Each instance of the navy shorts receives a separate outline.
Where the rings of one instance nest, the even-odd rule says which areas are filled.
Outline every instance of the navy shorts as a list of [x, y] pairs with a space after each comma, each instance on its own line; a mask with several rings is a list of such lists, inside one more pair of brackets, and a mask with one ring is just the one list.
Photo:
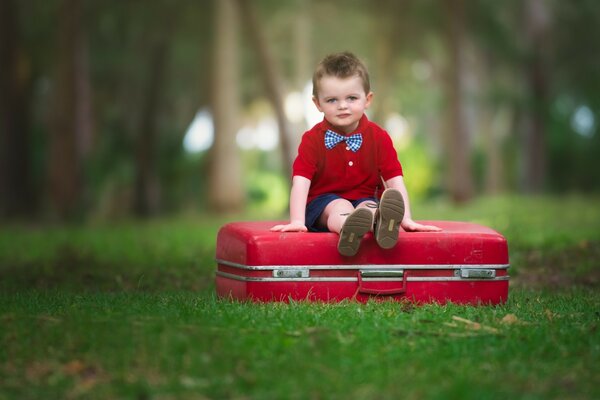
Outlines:
[[[318, 196], [307, 205], [305, 215], [305, 224], [310, 232], [328, 232], [329, 230], [325, 227], [321, 226], [318, 221], [321, 214], [329, 203], [337, 199], [341, 199], [342, 197], [335, 194], [324, 194], [319, 196]], [[348, 200], [355, 208], [364, 201], [372, 201], [378, 204], [378, 202], [373, 196], [356, 200]]]

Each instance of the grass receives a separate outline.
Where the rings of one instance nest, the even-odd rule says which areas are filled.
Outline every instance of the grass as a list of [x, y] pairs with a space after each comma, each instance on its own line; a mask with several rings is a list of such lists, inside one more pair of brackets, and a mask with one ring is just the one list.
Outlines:
[[87, 227], [37, 227], [15, 226], [0, 229], [0, 399], [57, 398], [213, 399], [230, 398], [273, 399], [333, 399], [458, 398], [462, 399], [549, 398], [600, 398], [600, 297], [597, 280], [600, 239], [600, 212], [595, 198], [518, 198], [484, 199], [460, 210], [441, 203], [419, 205], [414, 212], [418, 218], [471, 220], [491, 226], [505, 234], [510, 244], [513, 281], [508, 303], [494, 307], [444, 306], [386, 302], [323, 304], [257, 304], [222, 301], [214, 297], [214, 243], [217, 231], [226, 220], [202, 217]]

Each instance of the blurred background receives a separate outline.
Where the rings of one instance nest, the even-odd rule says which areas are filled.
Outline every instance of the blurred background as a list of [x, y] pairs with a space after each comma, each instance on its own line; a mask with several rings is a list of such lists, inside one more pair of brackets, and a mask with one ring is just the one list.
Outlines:
[[477, 197], [521, 193], [532, 194], [597, 193], [600, 188], [600, 135], [598, 131], [600, 104], [600, 7], [596, 0], [284, 0], [144, 0], [0, 0], [0, 218], [59, 221], [108, 220], [189, 212], [264, 212], [283, 216], [287, 211], [291, 165], [302, 133], [322, 118], [311, 102], [311, 76], [316, 63], [329, 52], [351, 51], [364, 60], [370, 70], [374, 100], [368, 117], [386, 128], [395, 143], [413, 202], [437, 199], [463, 205]]

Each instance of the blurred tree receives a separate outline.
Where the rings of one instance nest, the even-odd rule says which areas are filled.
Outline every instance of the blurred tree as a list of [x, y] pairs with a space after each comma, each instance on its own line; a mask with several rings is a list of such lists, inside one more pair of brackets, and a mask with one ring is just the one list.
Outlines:
[[0, 218], [20, 216], [25, 216], [31, 213], [35, 205], [31, 171], [30, 132], [30, 111], [31, 77], [29, 61], [22, 46], [19, 22], [19, 12], [17, 4], [12, 0], [1, 0], [0, 5]]
[[512, 31], [516, 26], [507, 27], [505, 22], [515, 9], [514, 4], [507, 2], [502, 4], [485, 0], [471, 2], [468, 15], [473, 47], [473, 73], [478, 84], [472, 94], [471, 104], [475, 107], [477, 116], [475, 144], [479, 144], [481, 157], [479, 167], [483, 170], [476, 170], [476, 176], [481, 180], [477, 183], [487, 194], [494, 195], [501, 193], [506, 189], [506, 163], [502, 150], [509, 135], [514, 135], [513, 116], [516, 103], [512, 81], [506, 77], [512, 77], [518, 57]]
[[83, 4], [81, 0], [62, 0], [59, 7], [56, 63], [55, 68], [56, 78], [53, 89], [52, 124], [50, 131], [49, 166], [49, 188], [52, 211], [62, 220], [70, 219], [79, 215], [82, 210], [82, 197], [84, 180], [82, 162], [91, 142], [91, 92], [89, 80], [88, 52], [86, 35], [83, 25]]
[[157, 23], [144, 26], [145, 31], [147, 60], [142, 70], [145, 74], [142, 92], [141, 109], [139, 115], [139, 123], [135, 141], [135, 174], [134, 213], [142, 218], [157, 214], [160, 210], [161, 192], [158, 167], [158, 151], [159, 117], [161, 113], [167, 76], [167, 68], [172, 40], [172, 31], [174, 27], [174, 8], [164, 7], [161, 2], [150, 8], [151, 20]]
[[208, 197], [208, 204], [214, 210], [222, 212], [232, 212], [239, 211], [244, 207], [245, 194], [241, 175], [242, 171], [241, 159], [236, 141], [239, 119], [239, 47], [238, 28], [240, 19], [238, 0], [220, 0], [215, 2], [214, 30], [211, 100], [215, 136], [210, 158]]
[[474, 193], [473, 181], [470, 163], [470, 142], [465, 107], [465, 90], [464, 83], [466, 70], [465, 65], [465, 50], [464, 46], [466, 25], [465, 10], [465, 0], [452, 0], [444, 2], [447, 18], [447, 31], [446, 35], [448, 54], [448, 65], [445, 77], [447, 124], [445, 133], [446, 163], [447, 178], [446, 182], [447, 190], [452, 200], [458, 204], [470, 200]]
[[297, 90], [302, 91], [307, 83], [312, 77], [313, 60], [311, 54], [311, 39], [312, 25], [309, 10], [312, 2], [304, 0], [295, 0], [293, 8], [293, 44], [292, 48], [293, 54], [292, 60], [293, 66], [293, 71], [292, 86]]
[[378, 7], [375, 8], [373, 17], [370, 22], [373, 35], [377, 39], [373, 45], [374, 51], [374, 67], [371, 71], [372, 78], [374, 85], [373, 90], [376, 96], [372, 111], [371, 119], [382, 126], [385, 122], [386, 117], [395, 110], [394, 80], [398, 78], [397, 74], [399, 58], [406, 53], [408, 30], [416, 28], [410, 24], [410, 0], [404, 0], [398, 1], [387, 0], [378, 2]]
[[94, 184], [92, 212], [99, 216], [117, 217], [134, 213], [140, 217], [177, 209], [183, 201], [182, 196], [205, 189], [194, 180], [183, 177], [205, 175], [204, 164], [185, 157], [181, 144], [186, 130], [197, 111], [208, 103], [207, 45], [211, 27], [209, 14], [206, 10], [208, 2], [202, 4], [186, 0], [178, 1], [176, 7], [168, 0], [154, 0], [143, 3], [108, 0], [101, 2], [88, 3], [89, 27], [92, 48], [92, 74], [94, 82], [94, 107], [99, 126], [94, 152], [86, 162], [86, 176]]
[[[61, 0], [20, 2], [1, 0], [0, 13], [0, 217], [27, 214], [38, 205], [46, 205], [63, 219], [80, 212], [96, 212], [101, 204], [111, 203], [116, 216], [136, 211], [140, 216], [179, 208], [185, 204], [204, 204], [191, 196], [203, 195], [214, 205], [233, 204], [227, 209], [240, 209], [247, 192], [241, 178], [242, 166], [262, 170], [290, 166], [290, 161], [279, 162], [279, 153], [255, 151], [262, 162], [253, 165], [240, 156], [236, 142], [238, 99], [249, 105], [263, 95], [271, 100], [282, 124], [286, 89], [301, 90], [310, 77], [313, 62], [331, 51], [351, 50], [364, 59], [370, 68], [377, 100], [368, 114], [381, 125], [390, 110], [400, 112], [409, 122], [410, 149], [417, 144], [423, 157], [430, 156], [432, 174], [446, 175], [442, 183], [458, 202], [467, 196], [472, 173], [478, 188], [494, 194], [503, 189], [531, 191], [600, 190], [600, 93], [600, 50], [596, 39], [600, 34], [600, 8], [595, 0], [505, 0], [499, 3], [487, 0], [380, 0], [374, 3], [361, 0], [234, 1], [251, 12], [241, 15], [248, 26], [245, 36], [251, 46], [221, 45], [239, 40], [235, 17], [213, 21], [213, 9], [228, 7], [219, 1], [151, 0], [144, 2]], [[185, 154], [180, 142], [195, 113], [212, 102], [217, 133], [211, 156]], [[432, 154], [444, 154], [445, 164], [437, 163]], [[296, 140], [304, 128], [295, 126]], [[292, 156], [297, 148], [289, 144]]]
[[[292, 31], [293, 36], [292, 41], [292, 70], [291, 87], [294, 92], [302, 94], [306, 85], [312, 80], [313, 59], [311, 35], [312, 31], [312, 21], [310, 17], [311, 2], [303, 0], [296, 0], [292, 9], [294, 15]], [[296, 153], [301, 140], [302, 134], [307, 130], [308, 126], [306, 119], [304, 118], [305, 110], [297, 110], [299, 117], [295, 120], [290, 121], [291, 131], [290, 145], [291, 151], [291, 156], [295, 158]], [[285, 178], [291, 179], [289, 175]]]
[[572, 190], [597, 192], [600, 188], [600, 106], [600, 43], [597, 39], [600, 35], [600, 8], [596, 0], [579, 0], [567, 2], [552, 2], [552, 13], [551, 36], [545, 41], [552, 45], [549, 60], [546, 67], [550, 69], [550, 94], [552, 102], [549, 106], [548, 125], [549, 134], [548, 141], [549, 152], [548, 157], [549, 189], [556, 191]]
[[546, 0], [528, 0], [523, 3], [525, 35], [528, 55], [525, 66], [525, 77], [528, 89], [529, 99], [525, 112], [525, 128], [523, 140], [523, 190], [527, 192], [540, 192], [544, 187], [546, 172], [546, 162], [547, 142], [546, 138], [547, 110], [549, 102], [548, 73], [546, 65], [548, 59], [546, 42], [550, 28], [550, 18], [549, 9]]
[[290, 131], [290, 124], [284, 110], [284, 93], [282, 83], [282, 78], [262, 28], [263, 24], [259, 19], [254, 3], [248, 0], [236, 0], [240, 8], [242, 19], [246, 26], [250, 41], [258, 60], [260, 74], [265, 87], [266, 94], [273, 108], [277, 122], [279, 135], [279, 140], [282, 157], [283, 169], [286, 176], [291, 176], [291, 167], [295, 152], [290, 143], [290, 139], [292, 135]]

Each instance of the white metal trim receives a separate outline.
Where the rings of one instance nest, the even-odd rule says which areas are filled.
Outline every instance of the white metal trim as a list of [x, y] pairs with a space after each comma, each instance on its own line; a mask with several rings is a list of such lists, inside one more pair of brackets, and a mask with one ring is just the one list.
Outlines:
[[354, 269], [358, 270], [363, 269], [403, 269], [407, 270], [418, 269], [426, 269], [430, 270], [435, 269], [496, 269], [498, 270], [510, 268], [510, 264], [376, 264], [324, 265], [279, 265], [257, 266], [251, 266], [224, 260], [216, 259], [217, 263], [227, 266], [247, 270], [270, 270], [283, 268], [319, 270], [341, 270]]
[[[320, 277], [298, 278], [284, 278], [262, 277], [246, 277], [220, 271], [216, 271], [216, 275], [219, 276], [235, 280], [249, 282], [357, 282], [359, 278], [353, 277]], [[411, 282], [435, 282], [458, 281], [468, 282], [477, 281], [505, 281], [509, 280], [509, 275], [492, 278], [463, 278], [450, 276], [446, 277], [406, 277], [406, 281]], [[379, 281], [397, 281], [401, 282], [404, 278], [363, 278], [362, 280], [366, 282]]]

